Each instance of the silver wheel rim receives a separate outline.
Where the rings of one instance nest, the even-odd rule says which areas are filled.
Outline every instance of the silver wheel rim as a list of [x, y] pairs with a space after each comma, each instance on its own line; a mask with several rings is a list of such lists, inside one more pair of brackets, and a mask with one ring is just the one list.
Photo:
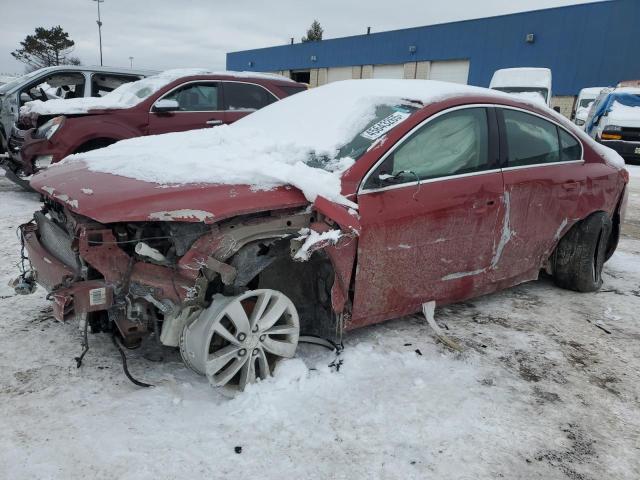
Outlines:
[[196, 320], [185, 328], [180, 343], [180, 348], [183, 359], [187, 365], [198, 373], [206, 375], [212, 385], [234, 391], [242, 391], [248, 385], [271, 375], [276, 364], [280, 359], [294, 357], [299, 337], [299, 317], [291, 300], [281, 292], [268, 289], [261, 289], [246, 292], [235, 297], [215, 296], [211, 305], [199, 315]]

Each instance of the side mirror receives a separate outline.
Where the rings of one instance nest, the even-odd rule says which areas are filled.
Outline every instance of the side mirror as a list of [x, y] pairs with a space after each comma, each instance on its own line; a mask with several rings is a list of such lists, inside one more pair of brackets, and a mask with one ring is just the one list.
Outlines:
[[553, 109], [555, 111], [558, 113], [561, 113], [561, 110], [559, 106], [554, 106]]
[[165, 99], [161, 99], [154, 103], [153, 108], [153, 112], [164, 113], [178, 111], [180, 107], [177, 101], [173, 100]]
[[22, 92], [20, 95], [20, 99], [21, 103], [25, 103], [33, 100], [31, 96], [27, 93], [26, 92]]

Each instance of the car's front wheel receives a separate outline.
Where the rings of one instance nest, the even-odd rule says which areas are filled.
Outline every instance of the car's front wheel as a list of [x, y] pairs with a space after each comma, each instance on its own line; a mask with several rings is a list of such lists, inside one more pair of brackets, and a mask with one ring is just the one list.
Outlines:
[[609, 240], [612, 230], [612, 221], [605, 212], [596, 212], [573, 226], [565, 236], [559, 242], [553, 257], [554, 282], [560, 287], [580, 292], [592, 292], [598, 290], [602, 284], [602, 272], [606, 257]]
[[180, 351], [185, 364], [198, 373], [206, 375], [213, 386], [222, 387], [231, 391], [243, 391], [247, 385], [271, 375], [276, 364], [280, 359], [293, 357], [298, 344], [300, 332], [299, 317], [293, 302], [280, 291], [268, 289], [251, 290], [236, 296], [215, 295], [210, 306], [201, 312], [195, 321], [185, 327], [180, 342]]

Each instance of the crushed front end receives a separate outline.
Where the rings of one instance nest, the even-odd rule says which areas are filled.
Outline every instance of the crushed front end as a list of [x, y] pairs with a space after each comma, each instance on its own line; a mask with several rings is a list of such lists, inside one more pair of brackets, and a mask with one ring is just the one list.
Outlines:
[[[74, 317], [86, 317], [93, 329], [99, 330], [101, 325], [112, 324], [116, 326], [126, 345], [133, 346], [160, 321], [186, 307], [199, 302], [198, 271], [177, 267], [175, 259], [186, 252], [190, 238], [193, 242], [207, 227], [195, 224], [169, 224], [155, 223], [103, 225], [71, 212], [59, 203], [47, 201], [41, 211], [36, 212], [32, 221], [21, 226], [22, 239], [33, 269], [33, 278], [48, 291], [53, 304], [55, 318], [62, 321]], [[145, 252], [136, 253], [136, 245], [140, 251], [140, 244], [145, 246]], [[172, 239], [176, 232], [182, 229], [177, 239]], [[145, 256], [154, 251], [154, 258]]]

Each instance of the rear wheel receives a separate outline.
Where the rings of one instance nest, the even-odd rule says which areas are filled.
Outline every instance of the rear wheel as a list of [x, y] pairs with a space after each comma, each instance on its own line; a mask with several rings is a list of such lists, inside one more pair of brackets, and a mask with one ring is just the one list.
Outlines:
[[597, 212], [573, 226], [565, 236], [560, 240], [554, 255], [554, 279], [556, 284], [563, 288], [580, 292], [592, 292], [598, 290], [602, 284], [602, 270], [605, 262], [612, 229], [612, 221], [605, 212]]
[[207, 376], [211, 384], [231, 392], [242, 391], [248, 385], [271, 375], [277, 362], [283, 358], [291, 358], [295, 354], [300, 332], [298, 313], [292, 301], [281, 292], [269, 289], [261, 289], [248, 291], [236, 296], [215, 295], [212, 304], [200, 314], [198, 318], [184, 329], [180, 342], [180, 349], [184, 363], [198, 373]]

